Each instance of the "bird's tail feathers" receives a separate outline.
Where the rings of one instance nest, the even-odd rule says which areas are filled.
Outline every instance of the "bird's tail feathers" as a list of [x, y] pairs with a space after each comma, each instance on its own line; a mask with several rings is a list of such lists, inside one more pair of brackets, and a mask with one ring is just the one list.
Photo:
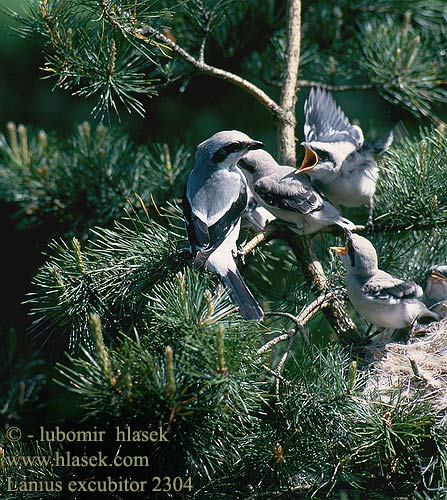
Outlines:
[[196, 269], [200, 269], [204, 267], [209, 257], [211, 252], [202, 251], [198, 251], [195, 256], [193, 262], [193, 268]]
[[219, 273], [219, 277], [223, 284], [227, 288], [234, 303], [239, 307], [239, 311], [242, 317], [247, 320], [261, 320], [263, 317], [263, 311], [243, 280], [238, 270], [232, 270], [228, 269], [225, 273]]

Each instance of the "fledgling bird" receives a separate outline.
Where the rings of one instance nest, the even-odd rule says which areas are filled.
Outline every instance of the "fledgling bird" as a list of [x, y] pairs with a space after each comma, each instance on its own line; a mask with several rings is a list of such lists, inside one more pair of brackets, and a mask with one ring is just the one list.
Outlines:
[[270, 212], [258, 203], [250, 191], [249, 200], [247, 209], [244, 213], [242, 219], [242, 226], [246, 227], [255, 232], [263, 231], [268, 223], [275, 220], [275, 216]]
[[340, 257], [347, 271], [346, 276], [346, 287], [349, 298], [355, 310], [361, 314], [367, 321], [379, 327], [393, 330], [408, 328], [412, 331], [418, 318], [427, 317], [438, 320], [439, 316], [429, 310], [421, 300], [423, 293], [422, 288], [412, 280], [401, 280], [378, 268], [378, 260], [376, 250], [369, 240], [359, 235], [347, 232], [347, 241], [345, 247], [331, 247]]
[[443, 318], [447, 316], [447, 265], [437, 265], [431, 268], [431, 273], [427, 281], [425, 293], [426, 298], [426, 302], [430, 309]]
[[365, 205], [369, 206], [368, 226], [373, 224], [373, 202], [379, 171], [375, 156], [383, 153], [391, 146], [393, 139], [392, 130], [382, 138], [371, 144], [365, 144], [363, 132], [359, 126], [351, 124], [330, 93], [320, 88], [312, 88], [304, 106], [305, 120], [304, 130], [305, 142], [300, 143], [305, 149], [305, 157], [297, 173], [306, 173], [311, 176], [315, 186], [321, 190], [335, 206], [359, 207]]
[[301, 235], [308, 235], [334, 224], [348, 229], [353, 227], [352, 223], [340, 215], [339, 211], [302, 176], [296, 176], [294, 167], [284, 166], [279, 165], [273, 157], [267, 151], [259, 150], [250, 152], [239, 161], [239, 165], [245, 174], [251, 191], [256, 200], [278, 219], [287, 222], [293, 231]]
[[248, 151], [264, 147], [262, 142], [254, 140], [240, 131], [232, 130], [219, 132], [198, 145], [193, 168], [188, 178], [183, 197], [183, 209], [189, 241], [195, 255], [193, 264], [196, 269], [204, 266], [216, 274], [228, 290], [242, 317], [249, 320], [259, 320], [263, 318], [263, 311], [244, 282], [237, 268], [234, 258], [242, 215], [247, 208], [248, 200], [248, 191], [246, 179], [236, 164]]

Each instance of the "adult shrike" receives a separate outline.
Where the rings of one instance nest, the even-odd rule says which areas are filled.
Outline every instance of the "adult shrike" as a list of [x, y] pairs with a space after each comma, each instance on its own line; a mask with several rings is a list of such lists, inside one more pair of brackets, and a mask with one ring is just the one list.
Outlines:
[[228, 290], [242, 317], [248, 320], [259, 320], [263, 318], [263, 311], [244, 282], [238, 270], [234, 259], [237, 249], [237, 241], [240, 229], [241, 217], [248, 205], [248, 189], [246, 179], [237, 165], [238, 161], [251, 150], [263, 148], [263, 143], [252, 139], [240, 131], [232, 130], [218, 132], [200, 144], [197, 148], [194, 166], [190, 174], [184, 191], [183, 208], [189, 241], [194, 255], [194, 268], [205, 267], [215, 273]]

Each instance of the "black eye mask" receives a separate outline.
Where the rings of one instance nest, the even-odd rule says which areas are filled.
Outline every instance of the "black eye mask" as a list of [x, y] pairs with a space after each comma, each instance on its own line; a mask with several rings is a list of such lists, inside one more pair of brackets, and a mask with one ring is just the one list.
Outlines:
[[242, 147], [241, 143], [237, 142], [224, 146], [215, 152], [212, 158], [213, 162], [218, 163], [224, 161], [229, 154], [239, 151]]
[[243, 159], [240, 159], [238, 163], [240, 167], [247, 171], [251, 173], [255, 173], [255, 169], [253, 166]]

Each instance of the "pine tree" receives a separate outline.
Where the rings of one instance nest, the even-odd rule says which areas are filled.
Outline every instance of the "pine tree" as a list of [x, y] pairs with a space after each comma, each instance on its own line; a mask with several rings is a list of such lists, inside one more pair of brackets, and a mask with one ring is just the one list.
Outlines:
[[[18, 228], [41, 227], [49, 237], [46, 261], [35, 276], [28, 305], [37, 341], [67, 355], [56, 365], [56, 380], [72, 413], [47, 420], [65, 431], [102, 429], [108, 438], [102, 442], [42, 443], [8, 441], [8, 429], [28, 416], [29, 407], [38, 405], [45, 378], [40, 359], [17, 363], [12, 333], [6, 336], [0, 413], [5, 436], [0, 449], [1, 498], [84, 498], [82, 491], [67, 493], [69, 481], [147, 481], [147, 487], [137, 498], [155, 498], [153, 488], [161, 485], [160, 498], [230, 499], [317, 498], [443, 498], [446, 492], [447, 464], [443, 378], [426, 372], [427, 359], [405, 359], [406, 376], [387, 379], [386, 355], [400, 347], [387, 347], [379, 364], [367, 342], [367, 324], [347, 303], [340, 263], [329, 255], [327, 248], [342, 237], [327, 232], [308, 239], [294, 236], [283, 226], [272, 226], [255, 235], [246, 229], [244, 275], [263, 304], [267, 317], [262, 323], [244, 322], [213, 275], [190, 268], [180, 200], [186, 177], [193, 164], [194, 145], [162, 144], [138, 145], [120, 128], [82, 123], [69, 139], [9, 123], [0, 139], [0, 195], [16, 208]], [[269, 112], [278, 137], [277, 160], [295, 166], [297, 125], [302, 89], [317, 86], [336, 92], [370, 90], [421, 120], [420, 131], [397, 142], [383, 160], [376, 198], [374, 229], [357, 226], [376, 245], [382, 269], [423, 283], [431, 266], [447, 259], [445, 167], [447, 152], [442, 104], [447, 103], [445, 42], [447, 9], [444, 1], [387, 1], [339, 0], [335, 2], [196, 0], [185, 1], [31, 0], [28, 13], [15, 16], [20, 34], [39, 43], [45, 57], [45, 74], [78, 96], [96, 96], [95, 114], [102, 117], [125, 111], [145, 113], [144, 99], [203, 73], [236, 86]], [[99, 450], [109, 457], [149, 457], [147, 467], [56, 466], [41, 459], [34, 467], [20, 467], [10, 459], [19, 454], [53, 458], [56, 452], [93, 457]], [[117, 442], [115, 428], [158, 431], [168, 440]], [[24, 480], [45, 483], [61, 481], [64, 491], [13, 491], [7, 486]], [[438, 358], [444, 361], [445, 323], [431, 337]], [[349, 217], [361, 222], [362, 210], [353, 210]], [[412, 342], [414, 353], [429, 341]]]

